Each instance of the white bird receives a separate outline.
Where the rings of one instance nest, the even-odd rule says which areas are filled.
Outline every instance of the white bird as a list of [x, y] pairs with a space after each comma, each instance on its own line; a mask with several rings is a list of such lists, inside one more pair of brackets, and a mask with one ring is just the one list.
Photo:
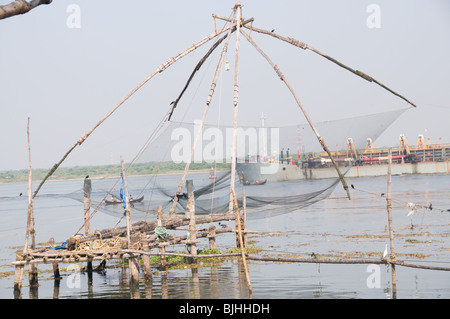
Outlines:
[[383, 253], [383, 258], [385, 258], [386, 257], [388, 252], [387, 251], [387, 243], [385, 246], [385, 249]]

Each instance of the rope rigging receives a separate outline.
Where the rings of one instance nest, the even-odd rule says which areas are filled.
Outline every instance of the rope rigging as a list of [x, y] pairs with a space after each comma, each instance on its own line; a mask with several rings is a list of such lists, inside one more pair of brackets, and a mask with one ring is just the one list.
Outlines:
[[[235, 76], [234, 99], [235, 113], [237, 109], [238, 86], [237, 81], [238, 75], [237, 71], [238, 61], [239, 34], [243, 34], [246, 38], [267, 60], [272, 66], [279, 77], [288, 87], [305, 116], [323, 148], [329, 155], [338, 173], [340, 180], [350, 200], [350, 194], [342, 172], [338, 168], [325, 142], [315, 128], [302, 105], [279, 68], [270, 59], [241, 28], [246, 28], [252, 31], [269, 35], [305, 50], [310, 50], [343, 68], [366, 80], [377, 84], [391, 93], [399, 97], [415, 107], [416, 105], [401, 95], [392, 90], [365, 73], [351, 68], [333, 58], [298, 40], [276, 34], [276, 33], [253, 27], [253, 18], [245, 20], [241, 18], [240, 7], [235, 6], [229, 18], [213, 15], [215, 29], [213, 33], [205, 37], [177, 55], [170, 58], [134, 88], [115, 106], [89, 131], [84, 134], [64, 155], [60, 161], [53, 166], [34, 192], [33, 198], [37, 195], [42, 186], [74, 149], [82, 144], [93, 132], [99, 126], [108, 118], [136, 92], [157, 74], [162, 72], [183, 57], [209, 41], [226, 32], [226, 34], [217, 39], [202, 58], [198, 62], [178, 96], [171, 104], [167, 112], [136, 155], [128, 165], [127, 169], [134, 164], [158, 137], [166, 123], [170, 121], [177, 106], [191, 82], [200, 69], [216, 48], [225, 42], [214, 74], [202, 119], [200, 133], [204, 125], [207, 113], [214, 93], [218, 77], [221, 72], [231, 35], [236, 31], [236, 71]], [[307, 194], [292, 196], [259, 198], [250, 196], [247, 203], [248, 207], [261, 207], [265, 205], [275, 205], [282, 204], [286, 206], [299, 206], [302, 201], [306, 203], [327, 194], [336, 186], [335, 182], [325, 189]], [[190, 159], [186, 164], [184, 172], [175, 195], [168, 196], [169, 192], [160, 188], [156, 188], [163, 194], [171, 198], [171, 206], [170, 213], [174, 212], [178, 202], [184, 200], [185, 195], [181, 192], [199, 136], [197, 134], [190, 155]], [[215, 192], [225, 188], [223, 181], [229, 174], [195, 191], [194, 196], [198, 197], [213, 193], [209, 210], [216, 209], [213, 202]], [[89, 218], [91, 219], [104, 205], [107, 196], [111, 195], [119, 180], [118, 178], [113, 186], [101, 200]], [[221, 30], [216, 30], [216, 18], [227, 21]], [[234, 187], [235, 174], [231, 173], [230, 187]], [[150, 202], [145, 210], [147, 215], [151, 209]], [[151, 181], [148, 181], [141, 193], [148, 187]], [[231, 165], [236, 165], [234, 160]], [[170, 202], [165, 201], [165, 206]], [[236, 130], [236, 118], [234, 127]], [[154, 176], [158, 174], [159, 168]], [[227, 205], [230, 206], [231, 199]], [[185, 203], [180, 203], [182, 207]], [[207, 211], [206, 207], [202, 210]], [[156, 182], [154, 178], [154, 187]]]

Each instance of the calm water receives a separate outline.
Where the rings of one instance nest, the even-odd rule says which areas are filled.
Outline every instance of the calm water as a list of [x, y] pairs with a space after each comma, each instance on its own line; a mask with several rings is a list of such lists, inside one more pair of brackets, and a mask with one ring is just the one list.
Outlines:
[[[387, 177], [347, 179], [356, 188], [351, 190], [352, 200], [347, 200], [340, 183], [329, 198], [297, 211], [282, 213], [272, 210], [265, 212], [249, 212], [248, 230], [257, 232], [248, 236], [252, 245], [263, 248], [261, 255], [301, 257], [310, 257], [310, 254], [379, 259], [388, 243], [386, 201], [380, 194], [386, 192]], [[91, 286], [86, 274], [79, 275], [79, 285], [72, 285], [73, 271], [64, 271], [59, 287], [55, 287], [51, 271], [39, 274], [39, 287], [37, 291], [30, 291], [26, 275], [23, 281], [22, 298], [151, 298], [155, 299], [202, 298], [248, 298], [248, 291], [242, 267], [235, 258], [216, 266], [160, 272], [155, 267], [152, 283], [141, 282], [137, 292], [131, 292], [128, 286], [127, 269], [109, 267], [104, 274], [93, 273]], [[440, 211], [450, 209], [450, 175], [412, 175], [392, 177], [392, 191], [394, 202], [393, 221], [396, 238], [395, 249], [398, 259], [418, 264], [450, 267], [450, 212]], [[345, 265], [257, 262], [248, 263], [254, 298], [273, 298], [278, 299], [301, 298], [392, 298], [390, 269], [384, 266], [374, 269], [366, 265]], [[51, 236], [60, 243], [78, 231], [83, 222], [83, 204], [75, 198], [81, 198], [83, 181], [54, 181], [46, 184], [34, 202], [37, 243], [47, 242]], [[15, 259], [15, 251], [23, 247], [26, 222], [27, 198], [18, 194], [27, 194], [27, 184], [0, 185], [0, 298], [13, 298], [14, 269], [9, 263]], [[409, 268], [397, 266], [397, 298], [450, 298], [450, 272]], [[246, 187], [246, 195], [273, 196], [277, 194], [302, 194], [328, 187], [332, 180], [285, 182]], [[137, 195], [144, 189], [145, 199], [163, 203], [166, 199], [159, 193], [151, 192], [152, 183], [145, 177], [128, 178], [128, 186], [131, 194]], [[116, 226], [121, 216], [121, 210], [97, 211], [91, 222], [91, 229], [102, 229]], [[91, 181], [93, 199], [103, 197], [116, 181], [111, 179], [95, 180]], [[235, 235], [225, 234], [217, 238], [216, 245], [223, 251], [235, 247]], [[178, 184], [179, 175], [167, 175], [158, 180], [158, 184], [168, 188]], [[143, 218], [154, 219], [154, 213], [145, 214], [146, 202], [132, 214], [133, 222]], [[407, 202], [428, 206], [431, 202], [433, 210], [421, 209], [408, 217]], [[200, 186], [209, 183], [208, 174], [194, 174], [194, 185]], [[208, 242], [203, 239], [198, 248], [207, 248]], [[40, 265], [39, 270], [50, 270], [52, 266]], [[185, 247], [169, 247], [169, 251], [183, 250]], [[370, 281], [371, 275], [376, 275], [377, 281]]]

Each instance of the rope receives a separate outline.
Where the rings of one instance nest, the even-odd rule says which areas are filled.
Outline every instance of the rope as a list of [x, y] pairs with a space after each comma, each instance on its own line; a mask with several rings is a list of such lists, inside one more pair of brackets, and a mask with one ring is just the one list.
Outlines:
[[[417, 204], [400, 200], [396, 199], [391, 199], [391, 201], [396, 203], [410, 211], [408, 215], [408, 216], [412, 215], [412, 212], [416, 212], [416, 211], [422, 214], [450, 225], [450, 222], [441, 219], [421, 210], [418, 210], [418, 208], [425, 208], [429, 210], [430, 206], [422, 205]], [[367, 191], [357, 188], [352, 184], [351, 183], [351, 188], [358, 191], [371, 195], [378, 198], [385, 196], [384, 192], [380, 194]], [[449, 212], [450, 210], [436, 209], [432, 209], [438, 211], [443, 212]]]

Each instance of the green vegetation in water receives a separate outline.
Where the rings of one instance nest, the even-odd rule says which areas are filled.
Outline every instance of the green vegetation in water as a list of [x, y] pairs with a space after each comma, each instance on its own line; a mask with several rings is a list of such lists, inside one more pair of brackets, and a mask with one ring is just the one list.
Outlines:
[[[192, 262], [192, 258], [180, 256], [172, 256], [168, 255], [166, 258], [166, 269], [177, 269], [192, 268], [196, 268], [200, 266], [217, 266], [222, 261], [229, 257], [220, 257], [198, 258], [196, 263]], [[222, 254], [221, 249], [199, 249], [197, 252], [198, 255], [207, 255]], [[160, 265], [161, 261], [161, 256], [153, 256], [149, 258], [151, 265]], [[182, 254], [191, 255], [186, 251], [179, 253]], [[143, 261], [141, 258], [141, 264]]]

